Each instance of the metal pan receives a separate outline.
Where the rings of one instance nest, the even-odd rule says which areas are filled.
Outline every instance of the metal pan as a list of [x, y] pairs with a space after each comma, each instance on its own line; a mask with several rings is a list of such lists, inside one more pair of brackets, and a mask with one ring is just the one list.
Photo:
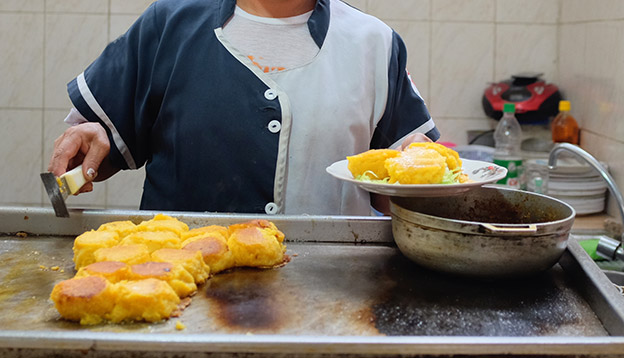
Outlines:
[[392, 227], [394, 239], [401, 252], [411, 260], [425, 267], [438, 271], [481, 278], [504, 278], [531, 275], [548, 269], [556, 263], [564, 252], [575, 215], [574, 209], [564, 202], [544, 195], [492, 186], [485, 186], [458, 196], [430, 198], [391, 198]]

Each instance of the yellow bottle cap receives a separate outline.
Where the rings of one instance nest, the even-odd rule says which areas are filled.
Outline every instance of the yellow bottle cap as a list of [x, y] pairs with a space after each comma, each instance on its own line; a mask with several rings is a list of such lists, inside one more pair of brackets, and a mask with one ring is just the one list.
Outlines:
[[570, 111], [570, 106], [571, 108], [570, 102], [565, 100], [563, 100], [559, 102], [559, 111]]

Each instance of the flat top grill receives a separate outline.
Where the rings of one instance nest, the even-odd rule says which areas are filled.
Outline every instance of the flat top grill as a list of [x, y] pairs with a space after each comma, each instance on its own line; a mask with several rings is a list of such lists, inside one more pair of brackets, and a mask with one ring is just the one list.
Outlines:
[[[57, 219], [50, 209], [0, 211], [0, 231], [5, 233], [0, 239], [0, 348], [44, 349], [79, 349], [183, 352], [187, 351], [236, 352], [363, 354], [534, 354], [612, 354], [624, 351], [624, 299], [573, 239], [560, 263], [544, 273], [524, 279], [483, 281], [442, 274], [423, 269], [402, 256], [388, 235], [391, 221], [381, 218], [308, 217], [272, 219], [286, 235], [290, 262], [283, 267], [268, 270], [241, 268], [217, 274], [202, 285], [180, 317], [157, 323], [106, 324], [89, 327], [61, 320], [48, 295], [58, 281], [73, 277], [72, 247], [75, 236], [87, 228], [96, 228], [101, 223], [131, 216], [124, 213], [90, 212], [72, 213], [72, 219]], [[242, 216], [214, 216], [198, 214], [188, 220], [196, 226], [220, 223], [224, 225], [249, 219]], [[133, 219], [151, 218], [150, 213], [132, 212]], [[176, 330], [178, 320], [186, 326], [184, 330]], [[23, 238], [18, 232], [29, 233]]]
[[3, 237], [0, 259], [3, 264], [0, 270], [0, 325], [7, 330], [80, 330], [118, 332], [149, 332], [174, 333], [176, 320], [186, 325], [185, 333], [333, 335], [444, 336], [607, 336], [607, 332], [598, 318], [559, 266], [537, 276], [522, 280], [487, 282], [449, 276], [422, 269], [406, 259], [393, 246], [377, 245], [287, 243], [288, 253], [293, 258], [285, 267], [267, 270], [248, 268], [239, 268], [212, 276], [199, 290], [181, 316], [162, 323], [115, 324], [87, 327], [62, 320], [48, 297], [55, 283], [75, 275], [71, 258], [73, 237], [42, 236], [25, 238]]

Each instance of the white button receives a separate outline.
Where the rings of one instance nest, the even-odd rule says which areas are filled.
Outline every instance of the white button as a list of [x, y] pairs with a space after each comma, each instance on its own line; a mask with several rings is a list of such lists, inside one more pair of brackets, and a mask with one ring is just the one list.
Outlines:
[[269, 100], [274, 100], [276, 97], [277, 99], [277, 94], [275, 90], [271, 89], [267, 89], [264, 94], [265, 98]]
[[276, 120], [269, 121], [268, 128], [271, 133], [278, 133], [281, 129], [281, 124], [280, 122]]
[[276, 214], [278, 210], [278, 206], [274, 203], [273, 202], [269, 202], [265, 207], [265, 212], [268, 214]]

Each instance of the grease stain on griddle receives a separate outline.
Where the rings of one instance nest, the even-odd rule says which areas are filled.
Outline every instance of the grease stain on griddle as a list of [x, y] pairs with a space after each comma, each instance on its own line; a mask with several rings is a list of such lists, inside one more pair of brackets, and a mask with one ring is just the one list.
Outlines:
[[[0, 261], [5, 266], [0, 275], [0, 304], [3, 308], [0, 312], [0, 320], [5, 325], [3, 329], [24, 329], [32, 321], [22, 319], [22, 317], [45, 317], [48, 310], [54, 307], [48, 303], [49, 295], [55, 283], [68, 278], [72, 274], [68, 264], [62, 259], [56, 258], [46, 250], [42, 250], [38, 242], [26, 240], [22, 238], [8, 238], [2, 241], [2, 247], [0, 251]], [[56, 247], [67, 246], [67, 241], [61, 240], [52, 241]], [[58, 266], [65, 268], [64, 272], [45, 269], [52, 266]], [[67, 247], [71, 252], [71, 246]]]
[[488, 281], [482, 281], [442, 274], [421, 268], [398, 254], [384, 273], [395, 285], [371, 307], [376, 327], [380, 333], [392, 336], [402, 335], [415, 336], [541, 336], [551, 335], [560, 336], [590, 336], [606, 334], [604, 330], [584, 324], [597, 318], [586, 302], [579, 299], [572, 291], [573, 283], [569, 282], [559, 266], [538, 275], [523, 279]]
[[268, 331], [278, 331], [287, 318], [286, 310], [280, 297], [281, 290], [278, 269], [266, 269], [238, 268], [228, 272], [220, 273], [209, 280], [205, 288], [205, 294], [211, 303], [213, 309], [211, 313], [216, 321], [225, 328], [232, 330], [245, 332]]

